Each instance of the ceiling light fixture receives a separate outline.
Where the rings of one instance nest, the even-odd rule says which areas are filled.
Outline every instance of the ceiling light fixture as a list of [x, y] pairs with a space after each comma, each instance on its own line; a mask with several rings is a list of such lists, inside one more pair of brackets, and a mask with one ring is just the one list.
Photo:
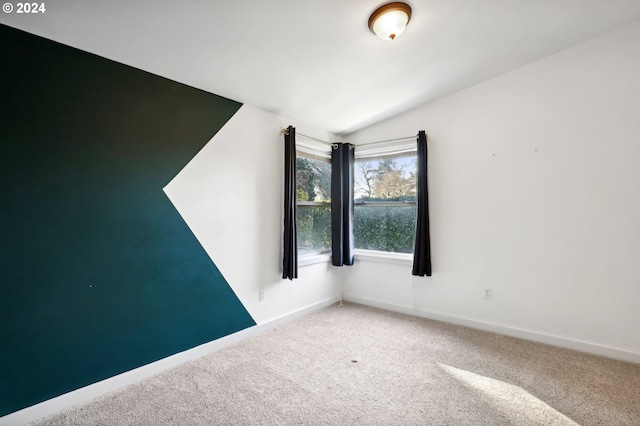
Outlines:
[[392, 2], [381, 6], [373, 12], [369, 19], [368, 25], [370, 30], [381, 39], [386, 40], [393, 40], [403, 32], [411, 17], [411, 8], [408, 4], [400, 2]]

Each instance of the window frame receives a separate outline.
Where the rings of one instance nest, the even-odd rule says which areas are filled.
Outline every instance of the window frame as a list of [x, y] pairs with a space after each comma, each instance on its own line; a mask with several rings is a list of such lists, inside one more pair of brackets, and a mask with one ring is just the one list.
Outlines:
[[[299, 157], [313, 160], [322, 161], [331, 164], [331, 146], [319, 143], [312, 140], [305, 140], [296, 144], [296, 162]], [[332, 252], [330, 247], [327, 249], [301, 253], [298, 245], [298, 266], [304, 266], [320, 262], [330, 261]], [[311, 206], [328, 207], [331, 213], [331, 201], [300, 201], [296, 200], [296, 207], [301, 206]], [[298, 218], [296, 214], [296, 224], [298, 224]]]
[[[381, 143], [354, 145], [356, 162], [364, 160], [372, 160], [395, 157], [410, 153], [417, 156], [417, 143], [413, 138], [402, 141], [397, 140]], [[393, 264], [411, 267], [413, 263], [413, 253], [403, 253], [362, 249], [354, 248], [354, 257], [358, 261]], [[331, 146], [305, 139], [296, 141], [296, 158], [300, 156], [313, 159], [322, 159], [331, 163]], [[331, 262], [331, 248], [329, 251], [298, 254], [298, 266], [302, 267], [315, 264]], [[330, 209], [330, 202], [321, 202], [297, 201], [297, 205], [329, 205]], [[386, 203], [391, 203], [398, 205], [417, 204], [417, 201], [391, 201]], [[362, 205], [355, 203], [354, 197], [354, 205]]]
[[[388, 143], [373, 144], [370, 147], [366, 146], [359, 147], [355, 144], [355, 163], [356, 167], [359, 162], [373, 161], [387, 159], [393, 159], [405, 157], [412, 157], [417, 158], [417, 144], [415, 140], [399, 142], [391, 141]], [[412, 265], [413, 259], [413, 250], [409, 253], [404, 253], [388, 251], [354, 248], [355, 259], [405, 265]], [[379, 206], [413, 206], [417, 207], [417, 200], [387, 201], [363, 201], [357, 202], [354, 194], [354, 207], [359, 206], [368, 206], [372, 207]], [[415, 229], [414, 231], [414, 241], [415, 239]]]

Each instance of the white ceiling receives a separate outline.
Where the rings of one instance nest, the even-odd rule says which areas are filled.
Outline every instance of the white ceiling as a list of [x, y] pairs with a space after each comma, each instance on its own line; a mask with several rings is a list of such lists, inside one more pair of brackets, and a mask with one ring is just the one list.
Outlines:
[[345, 134], [480, 82], [640, 19], [640, 0], [408, 0], [414, 14], [407, 30], [394, 41], [380, 41], [367, 29], [368, 16], [384, 1], [376, 0], [43, 0], [47, 9], [44, 14], [21, 15], [0, 13], [0, 22], [90, 52], [241, 102], [308, 123], [336, 134]]

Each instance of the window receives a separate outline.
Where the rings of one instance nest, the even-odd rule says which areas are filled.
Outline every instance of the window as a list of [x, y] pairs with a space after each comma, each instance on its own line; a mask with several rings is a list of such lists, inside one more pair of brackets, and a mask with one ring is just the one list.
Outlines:
[[330, 200], [331, 178], [331, 167], [330, 160], [321, 156], [306, 153], [299, 150], [296, 157], [297, 227], [298, 254], [303, 254], [329, 252], [331, 248], [331, 209]]
[[[417, 207], [416, 189], [416, 144], [413, 139], [403, 143], [394, 142], [387, 144], [376, 143], [371, 146], [356, 147], [354, 171], [354, 212], [353, 217], [354, 245], [356, 249], [409, 254], [414, 251]], [[303, 256], [331, 252], [332, 235], [331, 210], [331, 148], [325, 144], [319, 144], [305, 139], [297, 143], [296, 167], [297, 231], [298, 253]]]
[[354, 188], [354, 229], [355, 249], [361, 249], [412, 254], [414, 246], [417, 207], [416, 200], [416, 152], [403, 152], [395, 154], [388, 154], [377, 157], [366, 157], [366, 150], [360, 159], [356, 149]]

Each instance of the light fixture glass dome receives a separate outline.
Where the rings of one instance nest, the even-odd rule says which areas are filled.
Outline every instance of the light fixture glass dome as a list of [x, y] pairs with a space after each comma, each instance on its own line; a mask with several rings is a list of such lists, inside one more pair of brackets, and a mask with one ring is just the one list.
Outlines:
[[411, 8], [405, 3], [395, 2], [383, 5], [373, 12], [369, 20], [369, 26], [370, 30], [383, 40], [393, 40], [404, 31], [411, 17]]

